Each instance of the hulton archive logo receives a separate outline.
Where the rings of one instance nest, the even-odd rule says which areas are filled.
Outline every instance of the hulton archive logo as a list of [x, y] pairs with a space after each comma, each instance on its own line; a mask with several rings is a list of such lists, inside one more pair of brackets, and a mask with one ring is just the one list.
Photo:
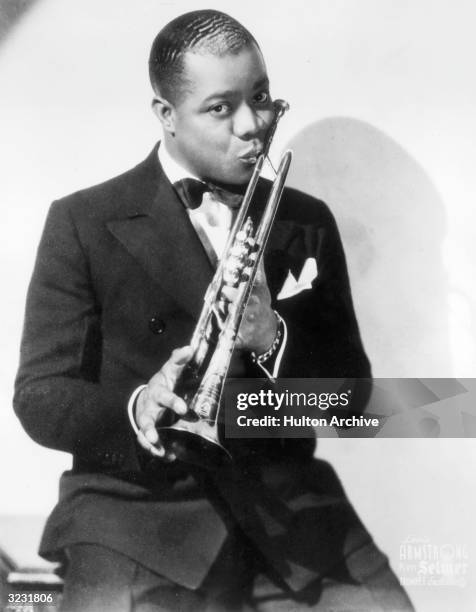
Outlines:
[[442, 543], [434, 543], [425, 537], [417, 537], [409, 536], [401, 544], [399, 548], [399, 558], [398, 573], [402, 586], [445, 586], [466, 587], [469, 564], [468, 552], [466, 544]]

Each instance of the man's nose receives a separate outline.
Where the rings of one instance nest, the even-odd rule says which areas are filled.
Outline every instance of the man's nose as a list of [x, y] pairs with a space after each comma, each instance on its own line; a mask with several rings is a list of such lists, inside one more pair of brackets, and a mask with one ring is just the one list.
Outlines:
[[235, 113], [234, 122], [234, 134], [239, 138], [245, 140], [257, 137], [262, 133], [265, 133], [267, 125], [266, 119], [262, 116], [264, 112], [259, 112], [255, 109], [244, 103]]

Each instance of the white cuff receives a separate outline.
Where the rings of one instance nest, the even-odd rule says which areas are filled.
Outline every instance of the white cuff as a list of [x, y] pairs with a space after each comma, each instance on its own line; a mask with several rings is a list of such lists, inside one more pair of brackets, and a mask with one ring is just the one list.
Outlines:
[[131, 395], [128, 404], [128, 414], [131, 425], [137, 436], [139, 433], [139, 429], [135, 420], [134, 414], [134, 410], [137, 398], [143, 389], [147, 387], [147, 384], [143, 384], [136, 388]]

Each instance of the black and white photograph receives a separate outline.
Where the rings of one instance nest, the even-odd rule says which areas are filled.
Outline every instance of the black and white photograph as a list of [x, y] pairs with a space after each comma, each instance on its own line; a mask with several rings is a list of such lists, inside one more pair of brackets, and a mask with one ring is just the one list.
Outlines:
[[7, 612], [470, 612], [476, 609], [476, 499], [473, 473], [476, 463], [476, 286], [472, 264], [476, 258], [476, 154], [475, 5], [469, 0], [339, 0], [200, 3], [196, 0], [0, 0], [0, 159], [2, 315], [0, 465], [0, 606]]

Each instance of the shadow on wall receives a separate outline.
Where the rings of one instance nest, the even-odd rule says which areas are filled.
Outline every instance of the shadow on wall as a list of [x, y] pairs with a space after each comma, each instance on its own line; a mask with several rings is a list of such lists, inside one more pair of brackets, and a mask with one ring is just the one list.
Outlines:
[[12, 29], [20, 20], [24, 15], [33, 5], [38, 0], [3, 0], [0, 3], [0, 44], [4, 41]]
[[355, 305], [365, 346], [371, 360], [375, 377], [450, 377], [453, 372], [449, 348], [448, 282], [442, 259], [442, 248], [446, 223], [444, 203], [424, 169], [397, 143], [372, 125], [351, 118], [337, 117], [315, 122], [294, 137], [289, 144], [295, 155], [288, 180], [288, 184], [324, 200], [331, 208], [337, 220], [346, 251]]

